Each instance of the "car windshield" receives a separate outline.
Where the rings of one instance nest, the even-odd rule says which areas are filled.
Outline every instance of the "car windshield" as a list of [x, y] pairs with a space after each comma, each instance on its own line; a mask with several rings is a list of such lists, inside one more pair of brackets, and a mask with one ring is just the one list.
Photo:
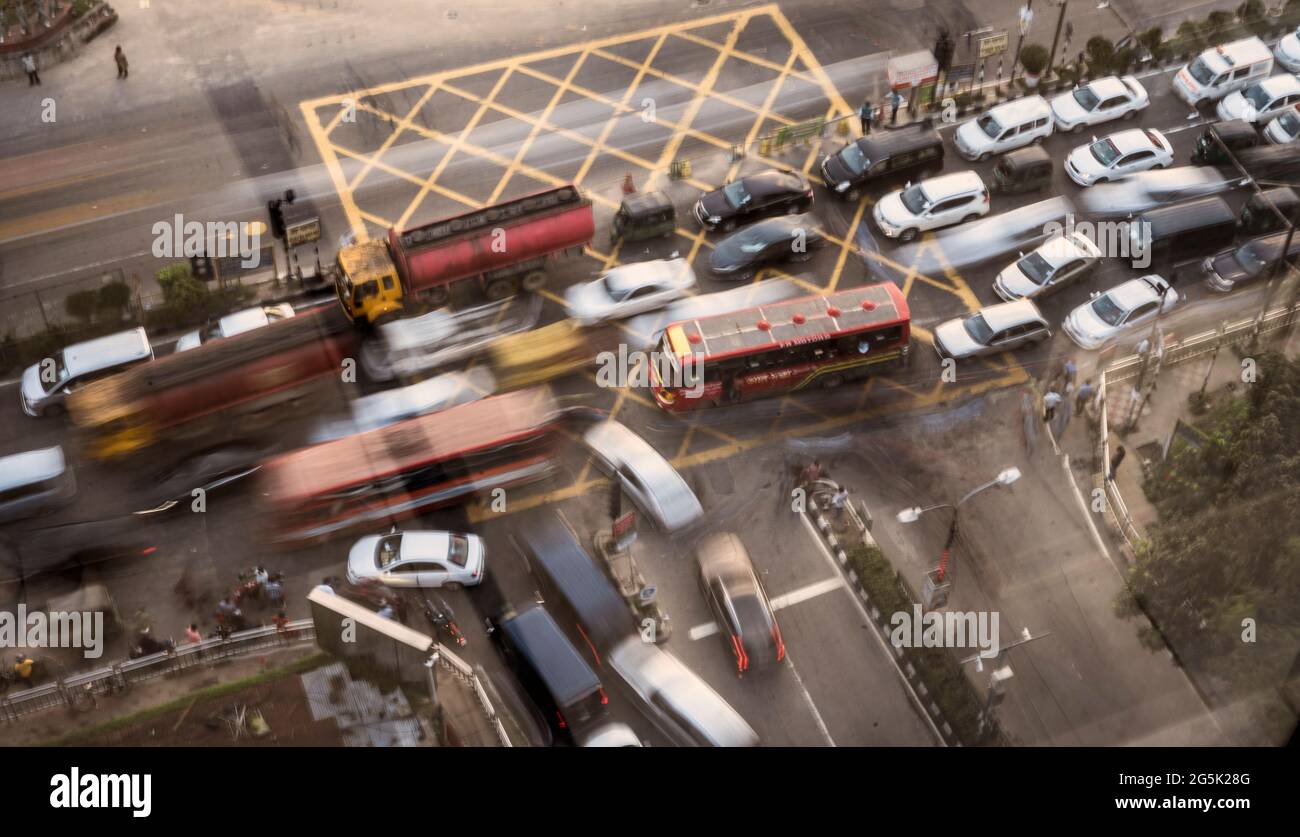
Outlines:
[[1196, 82], [1202, 85], [1208, 85], [1214, 80], [1214, 74], [1203, 59], [1199, 57], [1189, 65], [1188, 70], [1190, 74]]
[[765, 230], [762, 224], [746, 228], [719, 243], [715, 250], [715, 263], [735, 262], [744, 256], [757, 254], [764, 250], [773, 238], [770, 228]]
[[865, 171], [870, 162], [864, 154], [856, 142], [847, 144], [842, 150], [841, 158], [848, 169], [855, 175], [860, 175]]
[[629, 296], [634, 287], [633, 285], [618, 281], [616, 278], [610, 275], [606, 275], [601, 281], [602, 286], [610, 300], [616, 302], [622, 301]]
[[900, 196], [901, 201], [906, 209], [913, 215], [920, 215], [930, 206], [930, 202], [923, 191], [919, 183], [903, 190]]
[[1293, 137], [1300, 132], [1300, 118], [1294, 110], [1288, 110], [1281, 115], [1278, 120], [1280, 128], [1284, 131], [1287, 136]]
[[988, 325], [982, 314], [978, 313], [964, 320], [964, 326], [966, 331], [973, 340], [980, 345], [987, 345], [993, 336], [993, 331]]
[[1091, 147], [1091, 152], [1097, 161], [1106, 167], [1110, 167], [1120, 155], [1120, 153], [1114, 142], [1110, 138], [1093, 143]]
[[53, 362], [55, 367], [55, 373], [54, 380], [50, 381], [46, 381], [45, 368], [42, 364], [40, 368], [42, 373], [40, 380], [44, 388], [47, 393], [52, 391], [69, 377], [69, 373], [66, 366], [63, 352], [59, 351], [52, 354], [50, 358]]
[[452, 535], [450, 539], [450, 545], [447, 558], [453, 564], [460, 567], [466, 566], [469, 553], [469, 542], [467, 538], [459, 535]]
[[381, 569], [386, 568], [395, 562], [400, 555], [400, 550], [402, 534], [396, 533], [381, 538], [376, 549], [376, 565]]
[[1084, 110], [1089, 112], [1093, 110], [1099, 102], [1099, 97], [1092, 91], [1090, 87], [1083, 87], [1074, 91], [1073, 96], [1075, 100]]
[[1123, 309], [1116, 305], [1109, 294], [1105, 294], [1094, 300], [1091, 304], [1092, 311], [1105, 323], [1112, 326], [1119, 325], [1124, 315]]
[[736, 181], [724, 187], [723, 192], [727, 203], [733, 208], [739, 209], [751, 200], [751, 196], [747, 191], [743, 181]]
[[1026, 278], [1038, 285], [1044, 285], [1052, 275], [1053, 268], [1038, 252], [1034, 252], [1020, 260], [1017, 266]]
[[1002, 127], [994, 117], [990, 114], [986, 114], [976, 121], [977, 126], [990, 138], [996, 139], [1002, 132]]
[[1243, 92], [1243, 96], [1246, 101], [1257, 110], [1261, 110], [1266, 108], [1270, 101], [1270, 97], [1261, 85], [1252, 85]]
[[1255, 242], [1251, 242], [1244, 245], [1236, 251], [1235, 258], [1245, 271], [1251, 275], [1255, 275], [1262, 271], [1272, 261], [1272, 257], [1265, 249]]

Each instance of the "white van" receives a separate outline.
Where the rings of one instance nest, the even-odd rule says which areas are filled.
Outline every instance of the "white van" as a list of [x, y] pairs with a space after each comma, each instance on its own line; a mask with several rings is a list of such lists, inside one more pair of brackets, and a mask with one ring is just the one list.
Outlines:
[[982, 161], [991, 156], [1042, 141], [1053, 133], [1054, 121], [1051, 107], [1042, 96], [1028, 96], [995, 106], [984, 114], [961, 125], [954, 134], [954, 145], [961, 156], [970, 161]]
[[727, 747], [758, 746], [759, 737], [743, 718], [705, 682], [671, 654], [634, 636], [622, 642], [609, 655], [610, 664], [644, 702], [643, 710], [662, 732], [680, 746]]
[[24, 370], [19, 390], [22, 409], [27, 415], [36, 417], [64, 410], [64, 403], [71, 392], [90, 382], [115, 373], [135, 364], [153, 359], [153, 351], [143, 327], [72, 345]]
[[72, 500], [77, 489], [72, 469], [67, 463], [60, 446], [46, 448], [0, 457], [0, 523], [6, 523], [52, 511]]
[[1178, 97], [1193, 107], [1219, 99], [1230, 93], [1267, 78], [1273, 69], [1274, 55], [1258, 37], [1251, 37], [1205, 50], [1176, 74], [1173, 87]]

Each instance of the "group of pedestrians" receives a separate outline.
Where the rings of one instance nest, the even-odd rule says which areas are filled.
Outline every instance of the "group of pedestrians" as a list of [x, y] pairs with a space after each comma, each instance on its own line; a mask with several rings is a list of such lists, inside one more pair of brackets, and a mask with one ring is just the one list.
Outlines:
[[[21, 63], [29, 81], [29, 86], [42, 85], [35, 57], [30, 51], [22, 56]], [[115, 50], [114, 59], [117, 69], [117, 79], [128, 79], [129, 71], [129, 66], [127, 58], [121, 46], [117, 45]]]
[[[859, 110], [858, 114], [860, 122], [861, 132], [864, 136], [870, 133], [872, 127], [879, 115], [877, 109], [870, 100], [865, 100]], [[901, 94], [894, 90], [885, 98], [890, 108], [890, 125], [896, 124], [898, 111], [905, 101]]]

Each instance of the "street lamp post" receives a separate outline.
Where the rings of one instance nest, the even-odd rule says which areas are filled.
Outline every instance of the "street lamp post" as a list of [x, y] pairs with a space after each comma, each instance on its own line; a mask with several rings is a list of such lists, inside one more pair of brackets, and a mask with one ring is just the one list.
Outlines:
[[911, 523], [919, 519], [924, 513], [942, 508], [952, 509], [952, 517], [948, 535], [937, 572], [937, 579], [941, 582], [945, 580], [947, 567], [952, 547], [956, 543], [960, 507], [975, 496], [988, 489], [1009, 486], [1020, 478], [1021, 472], [1014, 466], [1003, 469], [994, 479], [971, 490], [955, 504], [940, 504], [928, 507], [910, 507], [897, 512], [896, 519], [902, 523]]
[[1046, 69], [1049, 78], [1052, 73], [1053, 64], [1059, 43], [1066, 12], [1068, 5], [1068, 0], [1054, 0], [1055, 4], [1059, 6], [1058, 19]]

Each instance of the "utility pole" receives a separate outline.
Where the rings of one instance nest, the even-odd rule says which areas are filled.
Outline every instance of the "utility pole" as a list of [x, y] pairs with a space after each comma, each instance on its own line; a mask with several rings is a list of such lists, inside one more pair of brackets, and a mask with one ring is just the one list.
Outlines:
[[1019, 35], [1016, 52], [1012, 64], [1011, 75], [1009, 81], [1013, 83], [1015, 79], [1016, 72], [1019, 62], [1024, 39], [1028, 32], [1032, 23], [1033, 17], [1032, 4], [1033, 0], [1026, 0], [1026, 5], [1020, 9], [1019, 18]]
[[1068, 8], [1068, 0], [1059, 0], [1059, 10], [1058, 19], [1046, 69], [1047, 74], [1050, 76], [1052, 72], [1054, 59], [1056, 54], [1064, 22], [1067, 6]]

